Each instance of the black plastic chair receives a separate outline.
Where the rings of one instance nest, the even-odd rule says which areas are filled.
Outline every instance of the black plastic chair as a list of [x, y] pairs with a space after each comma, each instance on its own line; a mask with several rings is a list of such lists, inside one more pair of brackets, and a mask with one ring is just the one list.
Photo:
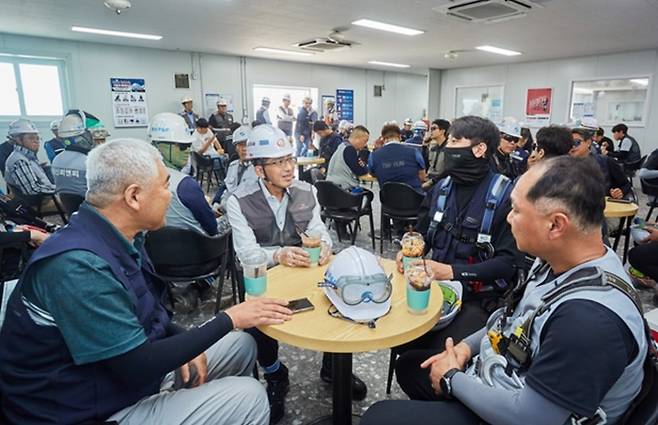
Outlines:
[[635, 161], [631, 162], [626, 162], [623, 164], [623, 168], [626, 175], [629, 179], [632, 179], [645, 161], [647, 157], [647, 155], [646, 155]]
[[[58, 197], [54, 194], [45, 194], [29, 195], [25, 194], [17, 187], [13, 185], [7, 184], [7, 186], [10, 192], [14, 197], [22, 202], [25, 206], [33, 209], [39, 218], [43, 218], [47, 216], [59, 215], [64, 223], [68, 223], [66, 215]], [[51, 198], [57, 211], [44, 213], [42, 210], [44, 202]]]
[[421, 204], [424, 199], [425, 195], [418, 192], [408, 184], [397, 182], [388, 182], [381, 187], [379, 196], [381, 204], [380, 223], [380, 253], [383, 253], [384, 238], [388, 238], [389, 242], [391, 241], [391, 220], [401, 221], [411, 224], [415, 224], [418, 219], [418, 214]]
[[80, 195], [67, 193], [59, 193], [58, 195], [61, 202], [66, 213], [70, 217], [73, 213], [77, 212], [81, 204], [85, 199], [85, 197]]
[[216, 304], [215, 309], [218, 310], [224, 283], [225, 274], [230, 255], [230, 233], [220, 236], [209, 236], [194, 230], [171, 227], [165, 227], [159, 230], [147, 233], [146, 240], [146, 248], [150, 258], [159, 277], [168, 282], [195, 281], [217, 276], [219, 280]]
[[645, 220], [649, 221], [654, 209], [654, 208], [658, 207], [658, 184], [651, 183], [645, 179], [640, 179], [642, 192], [649, 197], [649, 202], [647, 202], [647, 206], [650, 208]]
[[[358, 194], [353, 194], [343, 189], [339, 186], [332, 182], [326, 181], [318, 181], [315, 185], [319, 203], [322, 208], [322, 213], [323, 219], [331, 219], [335, 221], [344, 222], [348, 222], [348, 228], [351, 234], [351, 245], [355, 244], [357, 230], [360, 226], [360, 218], [363, 216], [368, 216], [370, 224], [370, 228], [373, 250], [375, 249], [374, 226], [374, 219], [371, 205], [374, 195], [369, 191], [364, 191]], [[338, 235], [340, 242], [340, 231]]]
[[207, 192], [209, 192], [212, 184], [212, 177], [214, 176], [219, 186], [222, 179], [218, 173], [219, 170], [215, 169], [214, 165], [217, 161], [209, 156], [200, 154], [197, 152], [191, 152], [193, 159], [193, 163], [195, 170], [195, 178], [199, 183], [202, 188], [204, 181], [207, 177]]
[[634, 402], [624, 418], [619, 422], [629, 425], [654, 425], [658, 424], [658, 403], [655, 401], [658, 400], [658, 364], [656, 364], [656, 357], [644, 362], [644, 380], [642, 389], [638, 397], [643, 397], [639, 403]]

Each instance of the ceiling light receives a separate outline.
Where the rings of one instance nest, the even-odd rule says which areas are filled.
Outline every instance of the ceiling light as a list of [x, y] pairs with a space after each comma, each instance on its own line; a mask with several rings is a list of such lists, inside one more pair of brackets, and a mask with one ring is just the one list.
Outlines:
[[257, 47], [252, 50], [263, 52], [281, 54], [295, 55], [302, 56], [309, 56], [313, 54], [314, 53], [290, 50], [262, 47]]
[[386, 62], [378, 61], [369, 61], [368, 63], [370, 64], [384, 66], [400, 68], [410, 68], [410, 66], [411, 65]]
[[520, 55], [523, 53], [515, 51], [487, 45], [482, 45], [484, 46], [479, 46], [475, 48], [479, 50], [506, 56], [515, 56]]
[[405, 27], [384, 23], [371, 20], [367, 19], [361, 19], [350, 23], [354, 25], [395, 33], [411, 36], [419, 35], [424, 33], [424, 31]]
[[74, 26], [70, 29], [76, 32], [89, 33], [103, 35], [122, 37], [142, 39], [151, 40], [161, 40], [163, 37], [159, 35], [144, 34], [138, 33], [125, 32], [109, 30], [91, 28]]
[[631, 82], [634, 83], [645, 86], [648, 86], [649, 82], [649, 79], [647, 78], [643, 78], [641, 79], [630, 79]]

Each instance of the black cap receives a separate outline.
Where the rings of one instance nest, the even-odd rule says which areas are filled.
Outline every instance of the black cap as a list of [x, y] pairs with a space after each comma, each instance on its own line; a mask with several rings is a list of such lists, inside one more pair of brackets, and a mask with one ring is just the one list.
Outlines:
[[315, 121], [313, 125], [313, 131], [317, 132], [320, 131], [329, 129], [328, 125], [323, 121]]
[[208, 128], [209, 126], [209, 124], [206, 118], [200, 118], [195, 122], [196, 127], [204, 128]]

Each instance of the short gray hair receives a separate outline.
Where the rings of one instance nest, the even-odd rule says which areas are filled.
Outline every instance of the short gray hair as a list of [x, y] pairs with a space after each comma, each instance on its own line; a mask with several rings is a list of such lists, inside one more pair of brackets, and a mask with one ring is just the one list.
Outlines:
[[87, 188], [86, 199], [90, 204], [101, 208], [107, 206], [122, 194], [128, 185], [135, 184], [145, 187], [149, 186], [158, 175], [158, 163], [162, 163], [162, 158], [160, 152], [144, 140], [131, 138], [118, 138], [94, 148], [89, 152], [86, 162], [86, 172]]

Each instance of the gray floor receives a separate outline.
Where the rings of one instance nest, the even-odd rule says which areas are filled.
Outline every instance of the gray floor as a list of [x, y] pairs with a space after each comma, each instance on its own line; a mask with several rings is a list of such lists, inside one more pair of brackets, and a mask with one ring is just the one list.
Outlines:
[[[287, 413], [280, 425], [299, 425], [304, 424], [317, 417], [331, 413], [331, 387], [321, 381], [319, 375], [322, 354], [282, 344], [280, 350], [281, 360], [289, 367], [291, 386], [286, 405]], [[387, 397], [385, 390], [389, 356], [389, 349], [355, 354], [353, 371], [368, 384], [368, 397], [360, 402], [354, 402], [353, 409], [355, 413], [362, 413], [374, 402], [386, 399], [407, 399], [394, 380], [391, 395]], [[195, 313], [186, 315], [176, 314], [175, 320], [186, 326], [192, 326], [203, 322], [212, 315], [213, 304], [205, 303]], [[372, 251], [370, 239], [367, 235], [370, 229], [366, 218], [362, 218], [362, 228], [357, 237], [356, 245]], [[376, 234], [379, 234], [379, 213], [378, 188], [376, 183], [373, 188], [375, 195], [374, 205]], [[643, 290], [640, 293], [646, 310], [654, 308], [652, 301], [653, 291]], [[647, 214], [646, 197], [640, 194], [640, 216], [643, 217]], [[386, 258], [393, 258], [397, 251], [388, 243], [382, 256]], [[347, 242], [337, 242], [336, 232], [332, 231], [336, 252], [348, 246]], [[379, 241], [377, 240], [376, 253], [379, 254]], [[618, 251], [621, 255], [623, 243]], [[229, 288], [224, 289], [227, 296]], [[639, 186], [636, 178], [636, 186]]]

